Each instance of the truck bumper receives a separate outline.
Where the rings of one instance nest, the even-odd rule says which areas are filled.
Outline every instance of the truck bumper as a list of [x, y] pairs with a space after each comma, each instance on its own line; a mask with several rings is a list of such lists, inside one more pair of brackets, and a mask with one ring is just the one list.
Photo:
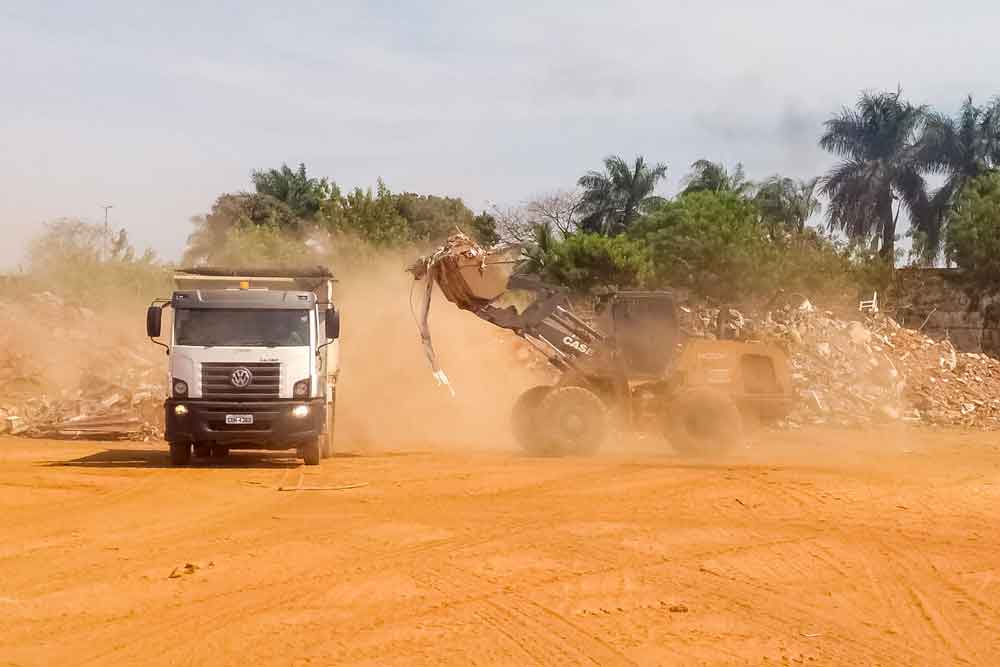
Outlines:
[[[165, 439], [171, 443], [214, 443], [238, 448], [280, 450], [296, 448], [320, 436], [325, 430], [326, 403], [322, 398], [303, 401], [225, 402], [194, 400], [168, 399], [165, 403]], [[253, 417], [253, 424], [226, 424], [226, 415], [248, 415]], [[296, 417], [292, 414], [293, 409], [301, 405], [309, 408], [308, 416]], [[183, 404], [188, 414], [178, 415], [175, 408]]]

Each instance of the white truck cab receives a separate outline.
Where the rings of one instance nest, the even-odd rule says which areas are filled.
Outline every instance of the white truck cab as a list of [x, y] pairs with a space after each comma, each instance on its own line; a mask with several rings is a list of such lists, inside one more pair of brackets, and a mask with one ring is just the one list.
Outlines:
[[[296, 450], [309, 466], [332, 454], [337, 381], [339, 373], [340, 316], [332, 301], [332, 276], [326, 271], [265, 274], [252, 271], [198, 269], [178, 272], [174, 277], [176, 290], [169, 300], [156, 300], [147, 311], [147, 335], [168, 351], [168, 395], [165, 402], [166, 434], [173, 464], [185, 465], [192, 455], [225, 457], [231, 449]], [[169, 307], [171, 314], [169, 332], [163, 332], [163, 311]], [[167, 344], [157, 339], [166, 336]]]

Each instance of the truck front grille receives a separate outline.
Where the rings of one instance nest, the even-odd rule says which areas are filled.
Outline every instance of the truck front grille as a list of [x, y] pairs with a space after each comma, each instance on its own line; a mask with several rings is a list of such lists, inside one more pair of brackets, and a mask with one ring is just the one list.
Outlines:
[[[275, 362], [235, 363], [227, 362], [202, 362], [202, 397], [211, 400], [226, 400], [245, 401], [275, 399], [279, 398], [281, 375], [280, 364]], [[232, 379], [235, 371], [240, 368], [249, 370], [252, 375], [251, 383], [244, 387], [235, 386]]]

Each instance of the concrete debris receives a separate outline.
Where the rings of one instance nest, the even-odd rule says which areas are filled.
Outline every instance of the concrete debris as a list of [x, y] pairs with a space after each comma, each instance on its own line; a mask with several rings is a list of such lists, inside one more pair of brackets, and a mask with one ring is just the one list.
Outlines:
[[152, 439], [162, 436], [162, 406], [165, 389], [164, 379], [151, 356], [158, 352], [147, 347], [141, 333], [134, 336], [109, 334], [108, 324], [87, 308], [72, 306], [50, 291], [20, 297], [15, 301], [0, 301], [0, 314], [5, 323], [0, 333], [0, 434], [40, 438], [133, 439]]
[[[936, 340], [916, 330], [904, 328], [885, 313], [860, 313], [858, 320], [843, 320], [805, 300], [798, 306], [789, 306], [752, 317], [730, 310], [727, 336], [745, 340], [759, 340], [778, 344], [789, 353], [794, 386], [800, 400], [782, 425], [793, 428], [810, 422], [854, 426], [898, 420], [939, 425], [989, 429], [1000, 429], [1000, 360], [978, 353], [961, 353], [947, 340]], [[689, 307], [681, 310], [682, 325], [690, 336], [714, 336], [718, 319], [718, 309]]]

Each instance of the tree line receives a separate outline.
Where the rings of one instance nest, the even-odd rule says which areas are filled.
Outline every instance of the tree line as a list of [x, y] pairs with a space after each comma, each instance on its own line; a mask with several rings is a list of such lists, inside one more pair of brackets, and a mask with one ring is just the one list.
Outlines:
[[[928, 265], [942, 258], [963, 268], [981, 284], [1000, 285], [1000, 98], [979, 106], [968, 96], [953, 117], [909, 101], [898, 91], [862, 92], [855, 104], [832, 115], [819, 130], [818, 146], [840, 159], [827, 173], [806, 180], [775, 174], [756, 182], [748, 178], [741, 164], [729, 166], [703, 158], [690, 165], [675, 197], [657, 194], [669, 168], [665, 163], [609, 155], [600, 169], [584, 171], [572, 188], [543, 193], [515, 206], [472, 212], [460, 198], [392, 191], [380, 179], [374, 188], [343, 189], [331, 179], [312, 176], [303, 164], [251, 172], [251, 190], [220, 194], [207, 214], [195, 217], [183, 263], [228, 265], [262, 262], [282, 265], [330, 261], [339, 246], [373, 250], [417, 244], [428, 247], [460, 228], [487, 245], [506, 240], [524, 244], [528, 271], [581, 290], [600, 286], [684, 287], [708, 298], [727, 299], [766, 295], [778, 290], [807, 291], [885, 283], [899, 261]], [[33, 245], [34, 266], [67, 266], [53, 255], [64, 254], [71, 262], [109, 260], [120, 263], [123, 271], [140, 271], [158, 264], [150, 254], [137, 258], [123, 235], [109, 245], [95, 230], [62, 220]], [[895, 248], [903, 215], [909, 221], [912, 249], [906, 259]]]

